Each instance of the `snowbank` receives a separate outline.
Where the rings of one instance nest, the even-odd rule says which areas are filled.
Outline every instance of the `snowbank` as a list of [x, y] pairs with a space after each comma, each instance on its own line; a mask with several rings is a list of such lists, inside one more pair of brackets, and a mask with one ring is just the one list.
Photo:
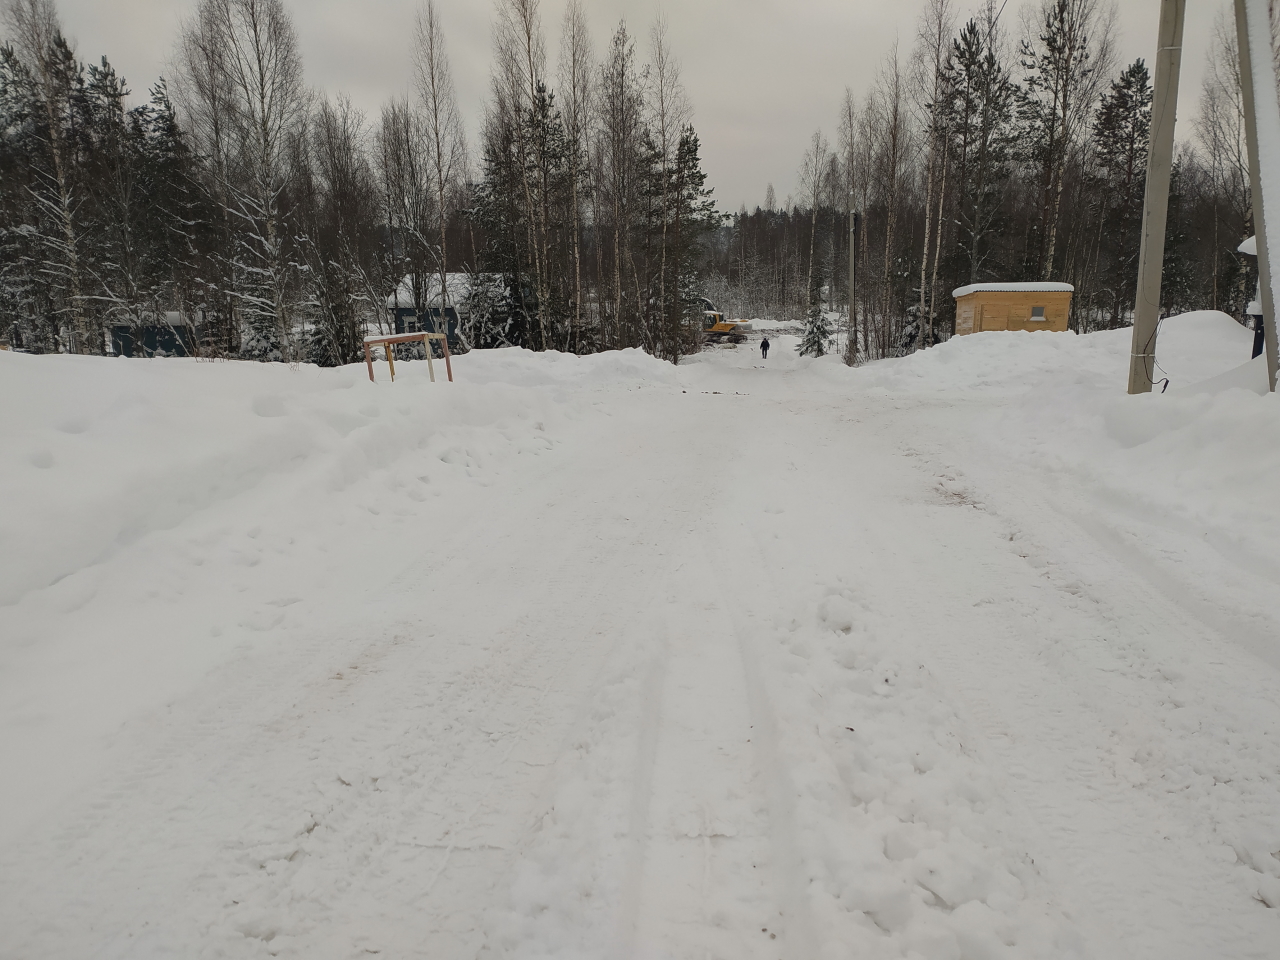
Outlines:
[[[0, 439], [7, 453], [0, 461], [0, 481], [12, 506], [0, 519], [0, 604], [13, 605], [33, 590], [49, 587], [108, 558], [119, 548], [156, 531], [175, 528], [196, 513], [245, 494], [285, 474], [324, 473], [335, 488], [350, 485], [408, 451], [420, 449], [459, 426], [491, 426], [508, 418], [527, 419], [540, 403], [529, 389], [571, 383], [578, 386], [674, 382], [663, 366], [635, 350], [586, 358], [550, 353], [531, 363], [525, 351], [480, 352], [462, 360], [458, 384], [430, 384], [423, 364], [402, 364], [394, 392], [368, 382], [363, 364], [336, 370], [183, 360], [153, 362], [71, 357], [34, 357], [7, 352], [0, 359], [0, 402], [9, 412]], [[301, 510], [321, 507], [324, 490], [316, 490]], [[386, 366], [378, 364], [376, 374], [387, 380]]]
[[999, 447], [999, 455], [1123, 495], [1191, 524], [1208, 525], [1236, 542], [1280, 543], [1280, 516], [1273, 507], [1268, 478], [1280, 475], [1280, 400], [1266, 392], [1265, 368], [1250, 359], [1252, 333], [1223, 313], [1201, 312], [1167, 319], [1162, 323], [1157, 350], [1159, 376], [1169, 378], [1168, 392], [1130, 397], [1124, 393], [1130, 343], [1129, 329], [1083, 335], [1018, 332], [974, 334], [903, 359], [882, 361], [847, 374], [829, 366], [828, 372], [874, 394], [930, 396], [991, 408], [992, 412], [973, 411], [970, 427], [979, 441]]
[[474, 353], [454, 360], [458, 383], [429, 383], [425, 363], [399, 364], [396, 384], [388, 384], [385, 364], [378, 365], [379, 384], [369, 383], [363, 364], [335, 370], [244, 363], [0, 354], [0, 487], [6, 494], [0, 533], [0, 730], [24, 729], [24, 737], [0, 739], [0, 762], [8, 785], [1, 836], [16, 832], [55, 787], [90, 777], [104, 760], [105, 736], [199, 684], [220, 665], [283, 642], [319, 623], [350, 620], [351, 602], [392, 566], [424, 550], [423, 542], [399, 534], [408, 519], [443, 522], [458, 494], [530, 468], [527, 462], [555, 446], [557, 425], [598, 412], [597, 389], [673, 389], [671, 368], [635, 350], [587, 358], [509, 350]]
[[[1123, 329], [1083, 335], [1024, 331], [979, 333], [953, 339], [937, 347], [902, 358], [876, 362], [859, 369], [855, 381], [861, 388], [886, 393], [945, 396], [960, 399], [1010, 397], [1073, 384], [1090, 394], [1108, 398], [1123, 392], [1127, 376], [1132, 330]], [[1205, 311], [1166, 319], [1161, 325], [1157, 349], [1160, 377], [1170, 378], [1170, 392], [1181, 391], [1248, 362], [1253, 334], [1224, 313]]]
[[876, 397], [916, 397], [944, 404], [938, 414], [982, 454], [973, 458], [965, 484], [1013, 493], [1014, 486], [1050, 491], [1046, 506], [1061, 511], [1086, 511], [1141, 556], [1134, 556], [1181, 596], [1196, 599], [1202, 615], [1235, 632], [1254, 653], [1280, 666], [1280, 645], [1259, 625], [1264, 621], [1261, 585], [1280, 578], [1280, 517], [1271, 487], [1280, 471], [1280, 399], [1267, 392], [1264, 359], [1250, 360], [1253, 333], [1223, 313], [1198, 312], [1163, 320], [1157, 346], [1158, 376], [1169, 380], [1167, 391], [1129, 397], [1125, 392], [1131, 335], [1129, 329], [1089, 334], [983, 333], [956, 339], [925, 352], [848, 371], [832, 363], [819, 367], [824, 379]]

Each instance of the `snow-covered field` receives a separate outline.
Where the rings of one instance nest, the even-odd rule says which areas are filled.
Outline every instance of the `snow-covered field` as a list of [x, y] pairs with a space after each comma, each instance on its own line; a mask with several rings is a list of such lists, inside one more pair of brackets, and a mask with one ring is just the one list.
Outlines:
[[783, 337], [763, 364], [752, 342], [671, 367], [634, 352], [586, 358], [499, 351], [456, 358], [457, 384], [427, 382], [425, 364], [401, 365], [397, 383], [368, 384], [364, 370], [0, 355], [0, 958], [353, 957], [767, 960], [1280, 957], [1280, 407], [1244, 360], [1252, 335], [1218, 314], [1167, 321], [1158, 356], [1172, 383], [1165, 395], [1124, 397], [1129, 335], [977, 334], [910, 358], [849, 370], [833, 359], [800, 360]]

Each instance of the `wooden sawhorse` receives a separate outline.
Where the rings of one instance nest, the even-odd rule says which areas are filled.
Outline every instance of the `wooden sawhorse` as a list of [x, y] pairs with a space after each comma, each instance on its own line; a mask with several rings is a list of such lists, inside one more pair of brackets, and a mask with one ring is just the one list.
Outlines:
[[435, 382], [430, 341], [438, 339], [442, 344], [449, 382], [453, 382], [451, 363], [451, 356], [446, 335], [441, 333], [427, 333], [423, 332], [381, 336], [372, 336], [364, 338], [364, 352], [370, 381], [375, 382], [371, 347], [380, 345], [384, 347], [385, 356], [389, 365], [392, 383], [395, 377], [394, 358], [394, 344], [423, 342], [431, 382]]

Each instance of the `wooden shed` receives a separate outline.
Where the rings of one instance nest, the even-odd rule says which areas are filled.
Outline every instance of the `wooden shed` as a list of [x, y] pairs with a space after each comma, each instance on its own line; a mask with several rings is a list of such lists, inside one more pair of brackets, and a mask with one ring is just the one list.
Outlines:
[[956, 325], [956, 336], [985, 331], [1028, 330], [1066, 331], [1074, 288], [1070, 283], [1030, 282], [974, 284], [956, 289], [953, 294], [957, 302]]

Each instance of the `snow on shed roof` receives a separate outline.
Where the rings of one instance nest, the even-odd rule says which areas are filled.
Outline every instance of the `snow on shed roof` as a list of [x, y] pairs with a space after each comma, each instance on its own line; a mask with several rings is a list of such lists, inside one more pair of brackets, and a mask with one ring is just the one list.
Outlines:
[[[448, 272], [447, 279], [450, 305], [456, 306], [465, 301], [471, 292], [474, 275], [462, 272]], [[396, 292], [387, 297], [386, 306], [391, 309], [398, 304], [401, 308], [412, 308], [413, 302], [412, 277], [405, 277], [398, 289], [398, 302]], [[428, 274], [423, 277], [424, 285], [424, 307], [438, 307], [440, 303], [440, 287], [438, 274]], [[501, 274], [476, 274], [483, 282], [492, 284], [501, 282]]]
[[1239, 253], [1250, 256], [1257, 256], [1257, 240], [1256, 235], [1250, 237], [1241, 243], [1238, 249]]
[[957, 299], [979, 292], [1057, 292], [1074, 293], [1074, 286], [1066, 283], [1046, 282], [1014, 282], [1000, 283], [981, 283], [964, 286], [953, 291], [953, 296]]

